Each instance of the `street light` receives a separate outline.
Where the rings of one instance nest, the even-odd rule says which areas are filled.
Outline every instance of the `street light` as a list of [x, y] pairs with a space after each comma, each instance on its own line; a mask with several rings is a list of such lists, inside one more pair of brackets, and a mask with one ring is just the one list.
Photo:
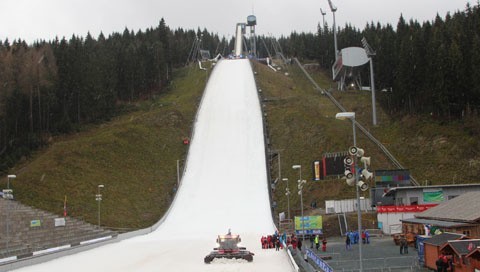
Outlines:
[[301, 167], [302, 169], [301, 165], [294, 165], [293, 164], [292, 169], [299, 169], [299, 180], [301, 180], [302, 172]]
[[10, 189], [9, 182], [10, 184], [10, 179], [15, 179], [16, 177], [16, 175], [8, 175], [7, 178], [7, 189]]
[[289, 202], [290, 196], [290, 192], [288, 184], [288, 178], [284, 178], [281, 180], [286, 181], [287, 185], [286, 186], [286, 191], [285, 195], [287, 196], [287, 201], [288, 215], [287, 219], [290, 219], [290, 206]]
[[325, 13], [321, 7], [320, 10], [320, 11], [322, 15], [323, 21], [322, 30], [323, 32], [323, 28], [325, 27], [325, 19], [324, 18], [326, 14], [326, 11]]
[[[353, 133], [353, 146], [356, 147], [356, 137], [355, 122], [356, 124], [355, 117], [355, 112], [342, 112], [336, 114], [336, 119], [343, 120], [349, 119], [352, 121]], [[358, 232], [360, 236], [361, 234], [362, 227], [361, 224], [361, 211], [360, 207], [359, 182], [359, 176], [356, 170], [355, 173], [355, 182], [356, 192], [357, 204]], [[359, 263], [360, 271], [362, 272], [363, 270], [362, 251], [362, 244], [360, 241], [359, 246]], [[357, 163], [357, 156], [354, 156], [354, 167], [356, 167]]]
[[361, 41], [364, 48], [369, 59], [370, 65], [370, 79], [371, 83], [372, 103], [372, 122], [375, 127], [377, 124], [376, 110], [375, 95], [374, 73], [373, 66], [373, 58], [376, 54], [376, 53], [371, 47], [368, 43], [365, 37], [363, 37]]
[[335, 7], [331, 1], [332, 0], [328, 0], [331, 11], [333, 14], [333, 26], [334, 42], [335, 56], [335, 60], [336, 62], [338, 58], [337, 54], [338, 52], [337, 45], [336, 30], [335, 13], [337, 11], [337, 7]]
[[301, 201], [301, 215], [302, 233], [302, 243], [306, 242], [305, 241], [304, 237], [305, 237], [304, 219], [303, 206], [303, 187], [306, 182], [306, 180], [299, 180], [298, 183], [298, 190], [299, 188], [298, 194], [300, 195]]
[[98, 186], [98, 190], [96, 196], [96, 200], [98, 203], [98, 225], [100, 228], [100, 223], [101, 208], [102, 194], [100, 194], [100, 189], [105, 187], [103, 186], [105, 185], [101, 184], [99, 185]]
[[[8, 202], [6, 217], [6, 244], [7, 254], [9, 251], [9, 222], [10, 206], [10, 202]], [[16, 177], [16, 175], [8, 175], [7, 178], [7, 191], [8, 195], [7, 199], [13, 199], [13, 194], [9, 187], [10, 179], [15, 179]]]
[[292, 169], [299, 169], [298, 190], [299, 188], [298, 194], [300, 195], [301, 199], [301, 220], [300, 220], [302, 227], [302, 241], [303, 243], [305, 239], [304, 238], [305, 234], [304, 233], [304, 223], [303, 204], [303, 192], [302, 194], [303, 185], [307, 182], [304, 180], [302, 180], [302, 169], [301, 165], [294, 165], [293, 164]]

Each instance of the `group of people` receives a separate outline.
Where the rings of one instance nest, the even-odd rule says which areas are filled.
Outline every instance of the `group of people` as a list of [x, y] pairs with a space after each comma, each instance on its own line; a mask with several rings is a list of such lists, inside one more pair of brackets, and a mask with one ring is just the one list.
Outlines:
[[357, 244], [360, 242], [360, 238], [362, 239], [362, 243], [365, 244], [369, 244], [370, 242], [370, 236], [368, 230], [363, 230], [360, 235], [358, 232], [359, 231], [350, 231], [345, 234], [346, 238], [345, 242], [346, 244], [346, 250], [351, 250], [353, 244]]
[[294, 249], [298, 248], [297, 247], [301, 250], [302, 245], [302, 241], [295, 236], [295, 234], [287, 235], [285, 231], [281, 236], [276, 230], [275, 233], [271, 235], [262, 236], [261, 241], [262, 249], [269, 249], [274, 248], [278, 251], [279, 249], [283, 249], [285, 243], [288, 249], [289, 245], [290, 246]]
[[[317, 233], [317, 235], [310, 235], [309, 240], [310, 238], [310, 244], [311, 242], [310, 248], [313, 248], [314, 244], [316, 249], [318, 252], [320, 245], [320, 237]], [[322, 251], [324, 252], [326, 251], [327, 241], [325, 236], [324, 235], [321, 241], [322, 245]]]
[[436, 264], [437, 268], [437, 272], [447, 272], [448, 268], [450, 268], [450, 271], [453, 271], [453, 268], [452, 259], [447, 257], [447, 255], [446, 255], [442, 252], [437, 260], [435, 264]]

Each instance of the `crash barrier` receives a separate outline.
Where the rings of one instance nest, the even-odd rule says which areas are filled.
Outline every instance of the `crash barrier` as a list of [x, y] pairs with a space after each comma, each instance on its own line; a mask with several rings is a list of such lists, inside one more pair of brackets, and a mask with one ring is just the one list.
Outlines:
[[[363, 259], [363, 271], [421, 271], [416, 256], [412, 255], [412, 256], [393, 257], [385, 258], [377, 258]], [[334, 271], [359, 271], [359, 260], [338, 260], [336, 261], [329, 261], [328, 264], [332, 267]], [[410, 265], [405, 265], [405, 263], [409, 263], [410, 261]]]
[[294, 269], [294, 271], [299, 272], [299, 267], [295, 261], [291, 251], [292, 249], [291, 244], [290, 247], [287, 247], [286, 243], [283, 241], [282, 243], [284, 248], [285, 248], [287, 253], [289, 257], [289, 261]]
[[366, 229], [366, 231], [368, 231], [370, 237], [383, 237], [383, 231], [380, 229]]
[[108, 236], [84, 241], [78, 243], [65, 245], [53, 248], [45, 249], [22, 255], [8, 257], [0, 260], [0, 272], [9, 271], [23, 267], [37, 264], [53, 260], [57, 258], [74, 254], [84, 251], [88, 250], [117, 241], [116, 236]]
[[327, 272], [332, 272], [334, 271], [331, 266], [327, 263], [321, 258], [316, 255], [312, 250], [308, 249], [306, 250], [307, 254], [307, 257], [313, 261], [317, 267], [319, 267], [322, 271]]
[[[370, 139], [375, 145], [377, 145], [398, 169], [405, 169], [405, 167], [388, 151], [386, 147], [370, 134], [368, 130], [363, 127], [357, 120], [353, 119], [352, 122], [355, 122], [356, 127], [358, 127], [366, 137]], [[305, 75], [318, 91], [320, 91], [322, 95], [326, 95], [341, 111], [346, 112], [346, 109], [327, 91], [321, 88], [314, 80], [304, 68], [297, 58], [292, 59], [302, 71]], [[419, 186], [420, 184], [416, 181], [412, 175], [410, 175], [410, 180], [414, 185]]]

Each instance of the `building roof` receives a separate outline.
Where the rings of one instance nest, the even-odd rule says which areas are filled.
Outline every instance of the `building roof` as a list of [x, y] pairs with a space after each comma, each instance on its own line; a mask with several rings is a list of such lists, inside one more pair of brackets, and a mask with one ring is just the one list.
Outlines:
[[429, 186], [402, 186], [389, 188], [384, 194], [384, 196], [392, 196], [397, 193], [396, 192], [400, 191], [413, 190], [423, 189], [427, 189], [440, 188], [438, 189], [447, 188], [453, 188], [474, 187], [480, 187], [480, 183], [476, 184], [452, 184]]
[[435, 245], [436, 246], [440, 246], [446, 243], [450, 240], [457, 240], [462, 238], [466, 236], [462, 234], [445, 232], [445, 233], [440, 234], [432, 236], [432, 237], [425, 240], [424, 241], [425, 244]]
[[455, 222], [474, 223], [480, 223], [480, 201], [478, 201], [480, 198], [480, 191], [472, 191], [463, 194], [450, 200], [444, 202], [423, 212], [419, 213], [414, 216], [417, 218], [439, 220]]
[[476, 259], [480, 258], [480, 247], [477, 247], [476, 249], [472, 251], [468, 254], [465, 256], [468, 258], [476, 258]]
[[430, 219], [416, 218], [410, 218], [406, 219], [401, 219], [400, 221], [404, 223], [409, 223], [429, 225], [438, 227], [447, 228], [452, 228], [468, 226], [472, 226], [472, 224], [463, 222], [456, 222]]
[[440, 249], [441, 250], [442, 250], [447, 247], [451, 247], [458, 255], [462, 256], [467, 254], [474, 250], [479, 246], [480, 246], [480, 239], [469, 239], [467, 240], [462, 240], [448, 241], [448, 244], [447, 244]]

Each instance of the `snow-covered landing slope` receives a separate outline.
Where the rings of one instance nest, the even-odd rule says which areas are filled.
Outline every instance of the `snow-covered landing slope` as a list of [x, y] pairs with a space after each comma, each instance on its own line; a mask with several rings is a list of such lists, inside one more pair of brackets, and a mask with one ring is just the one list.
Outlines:
[[[113, 271], [117, 272], [130, 271], [293, 271], [285, 251], [263, 250], [260, 245], [260, 236], [274, 233], [275, 228], [270, 214], [261, 111], [252, 71], [248, 60], [223, 60], [217, 64], [208, 82], [195, 127], [195, 134], [191, 142], [185, 174], [172, 207], [165, 220], [154, 232], [41, 264], [24, 268], [19, 271]], [[204, 264], [203, 259], [214, 247], [217, 234], [225, 234], [229, 228], [242, 236], [242, 245], [255, 253], [254, 261], [250, 263], [239, 261], [215, 261], [210, 264]]]

